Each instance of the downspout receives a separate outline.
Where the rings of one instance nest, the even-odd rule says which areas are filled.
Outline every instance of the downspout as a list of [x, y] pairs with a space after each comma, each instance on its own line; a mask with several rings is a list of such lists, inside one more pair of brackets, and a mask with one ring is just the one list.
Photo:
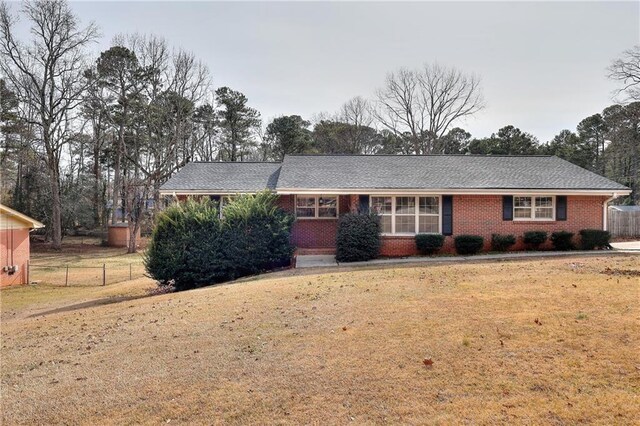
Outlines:
[[608, 227], [608, 203], [617, 198], [619, 196], [615, 193], [613, 193], [611, 197], [605, 200], [603, 204], [603, 227], [602, 229], [606, 231]]

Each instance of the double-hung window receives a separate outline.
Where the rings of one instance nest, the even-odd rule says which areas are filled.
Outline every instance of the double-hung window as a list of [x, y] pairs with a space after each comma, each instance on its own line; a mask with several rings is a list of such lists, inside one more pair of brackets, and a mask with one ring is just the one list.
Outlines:
[[372, 211], [380, 215], [382, 233], [387, 234], [412, 235], [418, 233], [440, 233], [440, 196], [371, 196], [370, 204]]
[[513, 206], [514, 212], [513, 216], [514, 220], [554, 220], [554, 196], [514, 196], [513, 201]]
[[333, 196], [320, 195], [318, 196], [296, 196], [296, 218], [314, 218], [329, 219], [338, 217], [338, 196]]

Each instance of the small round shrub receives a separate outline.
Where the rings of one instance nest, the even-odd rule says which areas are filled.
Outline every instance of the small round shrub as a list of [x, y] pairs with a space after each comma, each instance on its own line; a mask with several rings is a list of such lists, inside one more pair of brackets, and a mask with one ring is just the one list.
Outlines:
[[523, 238], [523, 242], [528, 245], [531, 249], [535, 250], [539, 249], [540, 245], [546, 242], [547, 238], [547, 232], [543, 231], [529, 231], [524, 233]]
[[553, 246], [555, 250], [564, 251], [568, 251], [574, 249], [574, 246], [572, 240], [574, 233], [565, 231], [558, 231], [552, 233], [550, 238], [552, 242]]
[[505, 251], [507, 250], [516, 243], [516, 238], [514, 235], [510, 235], [492, 234], [491, 244], [492, 250], [497, 251]]
[[484, 243], [484, 238], [480, 236], [472, 235], [459, 235], [454, 238], [454, 245], [457, 253], [462, 255], [475, 254], [481, 251], [483, 247]]
[[379, 217], [373, 213], [362, 214], [350, 213], [341, 216], [338, 222], [338, 226], [336, 240], [336, 260], [339, 262], [345, 262], [366, 261], [378, 257], [380, 249], [380, 224]]
[[611, 237], [610, 232], [596, 229], [584, 229], [579, 231], [581, 239], [581, 243], [580, 245], [583, 250], [592, 250], [598, 248], [610, 248], [610, 239]]
[[417, 234], [415, 237], [416, 245], [420, 253], [428, 255], [432, 255], [439, 251], [442, 247], [444, 243], [445, 239], [444, 235], [438, 234]]

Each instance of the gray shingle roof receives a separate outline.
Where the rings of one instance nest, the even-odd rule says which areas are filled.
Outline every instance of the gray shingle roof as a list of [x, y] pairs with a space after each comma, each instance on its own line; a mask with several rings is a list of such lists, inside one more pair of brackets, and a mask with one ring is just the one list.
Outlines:
[[161, 191], [199, 191], [215, 193], [234, 192], [254, 192], [266, 189], [281, 191], [295, 189], [318, 190], [328, 189], [345, 190], [379, 189], [472, 190], [511, 189], [536, 190], [608, 190], [615, 191], [629, 189], [624, 186], [554, 156], [505, 156], [449, 155], [403, 156], [388, 155], [287, 155], [282, 163], [231, 162], [189, 163], [161, 187]]
[[161, 187], [161, 191], [188, 191], [253, 192], [269, 189], [275, 189], [281, 165], [280, 163], [254, 162], [191, 162], [184, 167]]
[[407, 156], [385, 155], [368, 156], [360, 155], [302, 155], [285, 157], [278, 182], [277, 189], [402, 189], [551, 189], [622, 190], [626, 187], [554, 156], [502, 156], [446, 155]]

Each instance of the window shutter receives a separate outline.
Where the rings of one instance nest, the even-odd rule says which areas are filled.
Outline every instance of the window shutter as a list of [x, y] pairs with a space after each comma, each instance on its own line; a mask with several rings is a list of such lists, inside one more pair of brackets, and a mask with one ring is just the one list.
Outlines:
[[359, 202], [358, 211], [361, 213], [369, 213], [369, 196], [367, 195], [360, 195], [359, 198]]
[[453, 213], [452, 202], [453, 196], [447, 195], [442, 197], [442, 231], [443, 235], [453, 235], [453, 224], [452, 217]]
[[508, 221], [514, 220], [513, 219], [513, 196], [503, 196], [503, 220]]
[[561, 221], [566, 221], [567, 219], [567, 197], [565, 196], [557, 196], [556, 199], [556, 220]]

